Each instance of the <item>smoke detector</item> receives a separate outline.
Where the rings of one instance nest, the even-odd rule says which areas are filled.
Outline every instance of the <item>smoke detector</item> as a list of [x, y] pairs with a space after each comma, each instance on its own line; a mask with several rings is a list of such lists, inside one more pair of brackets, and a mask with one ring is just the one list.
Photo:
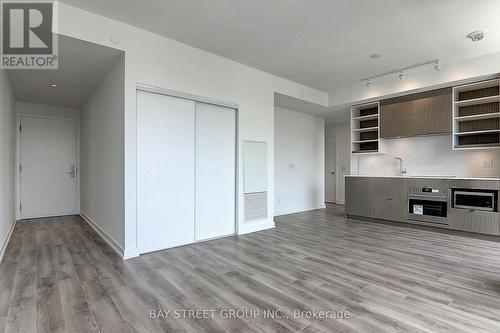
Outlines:
[[467, 36], [467, 38], [471, 39], [474, 43], [475, 42], [479, 41], [483, 39], [485, 34], [483, 31], [476, 31], [469, 33]]

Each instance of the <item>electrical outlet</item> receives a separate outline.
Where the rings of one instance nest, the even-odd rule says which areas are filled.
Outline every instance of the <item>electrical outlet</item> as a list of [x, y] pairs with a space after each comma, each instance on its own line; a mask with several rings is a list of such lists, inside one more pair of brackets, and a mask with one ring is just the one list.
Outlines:
[[484, 160], [482, 166], [482, 168], [493, 168], [493, 160]]
[[289, 169], [295, 169], [295, 163], [289, 163]]

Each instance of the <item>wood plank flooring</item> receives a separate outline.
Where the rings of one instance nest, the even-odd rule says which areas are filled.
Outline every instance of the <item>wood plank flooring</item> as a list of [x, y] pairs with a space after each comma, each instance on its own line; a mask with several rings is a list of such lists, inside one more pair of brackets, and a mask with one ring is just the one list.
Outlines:
[[[284, 216], [276, 219], [277, 229], [238, 237], [233, 237], [157, 252], [124, 262], [78, 217], [52, 218], [20, 222], [12, 237], [0, 269], [0, 332], [288, 332], [500, 332], [500, 242], [417, 228], [409, 228], [344, 219], [342, 206], [332, 206], [326, 209]], [[351, 314], [343, 319], [310, 317], [312, 310]], [[182, 310], [206, 310], [205, 314], [178, 311]], [[158, 317], [158, 310], [171, 311], [168, 315]], [[294, 311], [306, 311], [304, 316], [294, 316]], [[265, 313], [254, 310], [280, 310]], [[229, 310], [241, 310], [230, 315]]]

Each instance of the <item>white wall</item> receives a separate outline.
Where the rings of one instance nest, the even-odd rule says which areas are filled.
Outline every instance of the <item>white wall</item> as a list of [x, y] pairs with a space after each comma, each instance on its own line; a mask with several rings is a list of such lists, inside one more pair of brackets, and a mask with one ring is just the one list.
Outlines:
[[124, 218], [124, 84], [124, 57], [120, 57], [86, 101], [81, 112], [81, 150], [80, 157], [81, 163], [80, 167], [81, 173], [81, 211], [84, 216], [90, 219], [104, 232], [115, 247], [123, 254], [125, 229]]
[[496, 149], [462, 150], [452, 151], [452, 135], [441, 135], [439, 136], [430, 136], [384, 140], [386, 154], [359, 156], [353, 156], [352, 167], [352, 174], [369, 175], [397, 175], [399, 171], [399, 162], [395, 160], [395, 156], [401, 157], [409, 175], [434, 175], [476, 177], [498, 177], [500, 173], [500, 150]]
[[[337, 147], [336, 151], [337, 153], [337, 192], [337, 203], [345, 203], [345, 175], [350, 175], [350, 158], [351, 154], [350, 149], [350, 122], [341, 122], [339, 123], [326, 123], [325, 136], [329, 137], [333, 136], [336, 137]], [[327, 150], [326, 154], [328, 154]]]
[[44, 116], [60, 118], [80, 119], [80, 110], [76, 108], [72, 108], [56, 106], [41, 104], [29, 103], [16, 101], [15, 106], [16, 114], [26, 114], [40, 116]]
[[[246, 140], [265, 141], [269, 143], [268, 160], [269, 191], [268, 206], [273, 213], [274, 153], [274, 92], [326, 106], [329, 99], [328, 94], [278, 77], [221, 57], [114, 20], [90, 13], [59, 2], [58, 33], [95, 43], [124, 50], [126, 54], [125, 65], [125, 242], [125, 258], [137, 255], [140, 251], [137, 246], [137, 211], [136, 164], [137, 152], [136, 141], [137, 137], [136, 110], [136, 84], [141, 83], [232, 103], [239, 105], [238, 137], [238, 183], [243, 185], [242, 160], [242, 142]], [[264, 221], [245, 223], [244, 218], [243, 196], [240, 187], [238, 213], [238, 233], [245, 233], [274, 227], [272, 214]], [[112, 43], [110, 39], [119, 40], [117, 44]]]
[[5, 70], [0, 70], [0, 168], [0, 262], [2, 258], [15, 220], [15, 145], [16, 125], [14, 105], [14, 99], [9, 80]]
[[325, 208], [324, 197], [324, 118], [276, 107], [275, 114], [274, 184], [274, 216], [321, 208]]

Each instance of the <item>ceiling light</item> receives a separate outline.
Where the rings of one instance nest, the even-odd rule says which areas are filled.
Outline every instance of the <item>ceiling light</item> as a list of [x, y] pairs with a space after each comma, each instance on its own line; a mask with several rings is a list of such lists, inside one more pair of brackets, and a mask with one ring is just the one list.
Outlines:
[[380, 55], [376, 53], [374, 53], [370, 55], [371, 60], [372, 59], [375, 59], [380, 58]]
[[401, 70], [398, 75], [399, 79], [402, 80], [406, 77], [405, 76], [403, 72]]
[[367, 80], [366, 83], [366, 87], [369, 88], [371, 84], [370, 80]]
[[57, 84], [53, 84], [55, 83], [49, 85], [52, 87], [55, 88], [57, 87]]
[[485, 34], [483, 31], [476, 31], [469, 33], [467, 36], [467, 38], [471, 39], [474, 43], [475, 42], [479, 41], [483, 39]]
[[434, 69], [437, 71], [440, 71], [441, 67], [439, 63], [440, 62], [436, 62], [434, 65]]

